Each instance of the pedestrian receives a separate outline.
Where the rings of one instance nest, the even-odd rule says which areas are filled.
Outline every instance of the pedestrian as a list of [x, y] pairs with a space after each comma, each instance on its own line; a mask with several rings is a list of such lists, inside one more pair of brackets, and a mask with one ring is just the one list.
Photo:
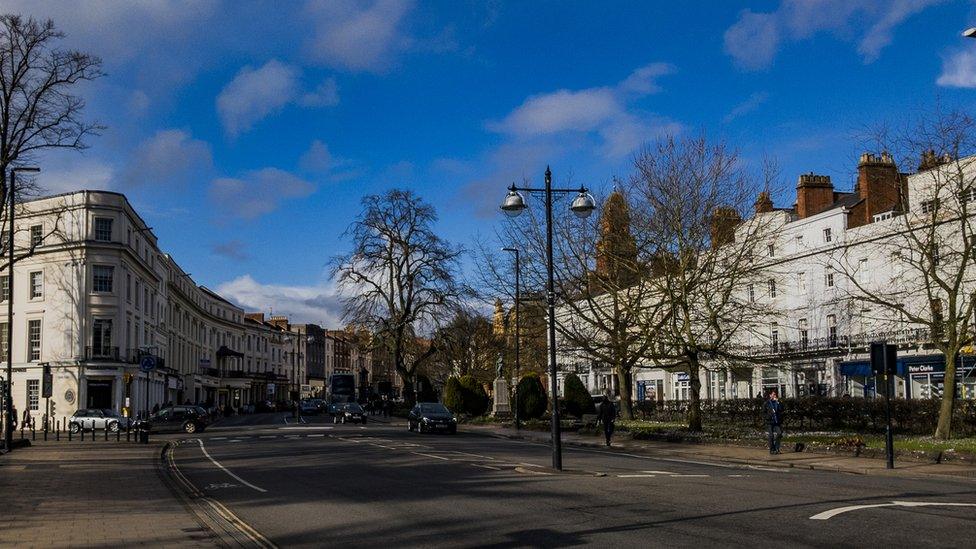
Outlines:
[[10, 426], [10, 430], [13, 431], [17, 430], [18, 422], [17, 417], [18, 419], [18, 413], [16, 407], [12, 405], [11, 408], [11, 413], [8, 419], [8, 422]]
[[783, 405], [778, 399], [776, 389], [769, 392], [768, 398], [764, 404], [764, 412], [769, 429], [768, 441], [770, 454], [779, 454], [782, 435]]
[[154, 404], [154, 405], [152, 409], [152, 413], [154, 414], [158, 413], [160, 408], [158, 403]]
[[611, 443], [617, 411], [612, 401], [606, 396], [604, 396], [600, 406], [598, 418], [603, 424], [607, 447], [611, 446]]
[[32, 415], [31, 417], [30, 409], [26, 408], [23, 413], [23, 417], [21, 423], [22, 428], [27, 429], [32, 429], [34, 425]]

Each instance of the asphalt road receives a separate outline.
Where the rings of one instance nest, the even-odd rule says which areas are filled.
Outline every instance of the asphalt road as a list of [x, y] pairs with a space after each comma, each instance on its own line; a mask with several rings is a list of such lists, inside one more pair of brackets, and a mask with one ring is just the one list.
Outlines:
[[[564, 447], [564, 473], [549, 471], [549, 446], [463, 432], [455, 436], [410, 433], [403, 422], [334, 425], [319, 417], [306, 424], [286, 423], [283, 413], [226, 422], [192, 439], [185, 438], [174, 454], [177, 467], [194, 485], [279, 546], [395, 547], [648, 546], [798, 546], [973, 547], [976, 536], [976, 481], [967, 479], [925, 480], [717, 464], [622, 454], [614, 451]], [[883, 505], [879, 507], [843, 509], [852, 506]]]

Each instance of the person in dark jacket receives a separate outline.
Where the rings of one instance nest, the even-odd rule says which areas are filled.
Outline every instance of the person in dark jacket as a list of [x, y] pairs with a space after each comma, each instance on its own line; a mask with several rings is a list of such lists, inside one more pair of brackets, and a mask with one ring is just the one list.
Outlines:
[[770, 454], [779, 454], [782, 435], [783, 405], [778, 399], [777, 392], [773, 389], [769, 394], [768, 398], [764, 404], [764, 413], [769, 430], [769, 448]]
[[598, 420], [602, 422], [606, 441], [606, 446], [611, 446], [611, 443], [617, 412], [615, 407], [611, 400], [604, 395], [598, 415]]

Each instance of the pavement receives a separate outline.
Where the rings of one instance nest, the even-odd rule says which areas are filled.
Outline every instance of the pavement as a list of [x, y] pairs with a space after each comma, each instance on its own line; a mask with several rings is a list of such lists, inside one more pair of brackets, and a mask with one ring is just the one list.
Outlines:
[[[833, 471], [856, 474], [871, 475], [900, 476], [910, 478], [923, 478], [929, 476], [942, 476], [976, 478], [976, 465], [962, 462], [933, 463], [904, 460], [896, 460], [894, 469], [887, 469], [885, 459], [869, 458], [838, 454], [821, 454], [807, 451], [796, 452], [784, 447], [782, 454], [770, 455], [766, 448], [751, 446], [712, 444], [676, 443], [634, 440], [626, 437], [616, 436], [612, 444], [611, 450], [622, 452], [632, 452], [650, 456], [664, 456], [761, 466]], [[494, 426], [473, 426], [465, 426], [465, 430], [515, 439], [528, 440], [549, 444], [551, 433]], [[602, 434], [594, 435], [583, 435], [572, 432], [564, 432], [561, 437], [562, 444], [584, 447], [605, 448], [605, 440]]]
[[139, 544], [188, 547], [368, 547], [385, 544], [400, 547], [736, 546], [754, 546], [759, 543], [806, 547], [969, 547], [976, 530], [976, 481], [917, 469], [897, 468], [894, 474], [845, 474], [876, 465], [832, 461], [836, 456], [763, 455], [760, 449], [621, 440], [609, 449], [598, 447], [597, 439], [566, 433], [562, 473], [551, 469], [548, 433], [467, 426], [456, 436], [408, 432], [403, 420], [372, 418], [366, 425], [336, 424], [318, 415], [296, 422], [285, 414], [263, 414], [223, 420], [200, 434], [158, 436], [150, 446], [108, 442], [43, 443], [0, 457], [0, 493], [17, 495], [0, 513], [0, 546], [113, 547]]
[[158, 474], [156, 464], [163, 446], [160, 442], [146, 445], [106, 442], [76, 442], [39, 442], [0, 457], [0, 489], [4, 502], [0, 516], [0, 547], [119, 547], [142, 544], [158, 547], [214, 547], [217, 540], [209, 529], [197, 521]]

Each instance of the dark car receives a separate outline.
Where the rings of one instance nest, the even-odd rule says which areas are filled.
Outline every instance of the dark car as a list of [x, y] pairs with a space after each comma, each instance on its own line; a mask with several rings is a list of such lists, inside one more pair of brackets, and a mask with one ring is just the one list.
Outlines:
[[208, 415], [203, 408], [195, 406], [173, 406], [164, 408], [153, 414], [146, 420], [138, 422], [133, 426], [138, 429], [147, 429], [151, 432], [183, 432], [189, 434], [204, 430], [208, 422]]
[[412, 431], [416, 430], [421, 433], [439, 431], [443, 431], [454, 435], [457, 431], [457, 419], [442, 403], [419, 403], [408, 413], [408, 430]]
[[338, 404], [333, 419], [334, 423], [366, 423], [367, 417], [363, 408], [357, 403], [347, 403], [343, 404]]

